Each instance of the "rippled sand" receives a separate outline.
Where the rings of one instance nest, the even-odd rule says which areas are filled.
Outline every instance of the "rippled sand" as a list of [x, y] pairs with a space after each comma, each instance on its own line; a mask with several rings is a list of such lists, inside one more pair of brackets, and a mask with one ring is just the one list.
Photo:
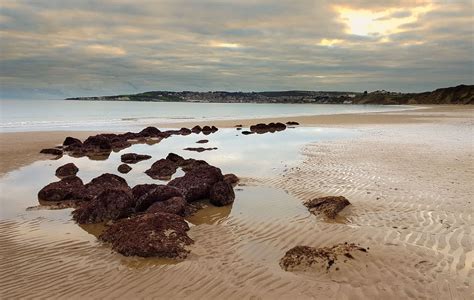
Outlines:
[[[413, 111], [413, 118], [421, 116], [424, 122], [408, 124], [385, 124], [359, 126], [355, 136], [309, 144], [303, 147], [296, 163], [269, 176], [255, 178], [247, 176], [236, 192], [237, 197], [233, 207], [206, 209], [188, 220], [193, 224], [189, 235], [195, 240], [190, 257], [182, 262], [173, 262], [156, 259], [125, 258], [96, 241], [94, 234], [101, 232], [99, 227], [80, 228], [70, 220], [69, 211], [54, 212], [42, 210], [25, 211], [13, 218], [4, 218], [0, 223], [0, 298], [135, 298], [140, 297], [210, 299], [220, 298], [239, 299], [249, 298], [388, 299], [414, 298], [437, 299], [470, 299], [474, 293], [473, 206], [474, 193], [473, 126], [472, 112], [449, 111], [427, 115]], [[298, 272], [284, 272], [277, 263], [288, 249], [297, 245], [328, 246], [341, 242], [355, 242], [369, 249], [368, 254], [355, 255], [355, 259], [340, 263], [329, 271], [309, 268]], [[336, 221], [328, 221], [308, 213], [301, 202], [322, 195], [343, 195], [354, 204], [344, 210]]]

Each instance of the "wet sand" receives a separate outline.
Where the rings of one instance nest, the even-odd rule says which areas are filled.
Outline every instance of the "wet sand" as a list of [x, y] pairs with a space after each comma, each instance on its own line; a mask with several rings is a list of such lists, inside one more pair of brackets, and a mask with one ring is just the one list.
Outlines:
[[[19, 217], [0, 221], [0, 298], [134, 298], [138, 297], [208, 299], [222, 298], [363, 299], [387, 298], [468, 299], [474, 294], [474, 265], [473, 235], [474, 217], [472, 184], [474, 180], [473, 108], [452, 106], [393, 113], [304, 117], [287, 118], [307, 126], [358, 128], [357, 137], [311, 143], [302, 148], [300, 162], [286, 170], [264, 178], [246, 178], [233, 207], [204, 212], [189, 221], [198, 225], [191, 228], [190, 235], [197, 243], [191, 247], [192, 254], [184, 262], [163, 264], [160, 260], [129, 258], [113, 253], [85, 231], [77, 234], [76, 225], [66, 219], [54, 220], [40, 217], [46, 211], [38, 211], [38, 218]], [[341, 263], [330, 271], [309, 268], [296, 272], [284, 272], [277, 263], [287, 250], [297, 245], [328, 246], [342, 242], [355, 242], [369, 249], [369, 253]], [[352, 202], [335, 222], [309, 214], [301, 203], [315, 196], [343, 195]], [[262, 121], [238, 120], [212, 123], [220, 127], [254, 123]], [[50, 140], [60, 144], [65, 135], [59, 134]], [[256, 204], [255, 195], [265, 195]], [[5, 168], [2, 162], [2, 171], [7, 172], [15, 167]], [[37, 137], [51, 134], [35, 133]]]

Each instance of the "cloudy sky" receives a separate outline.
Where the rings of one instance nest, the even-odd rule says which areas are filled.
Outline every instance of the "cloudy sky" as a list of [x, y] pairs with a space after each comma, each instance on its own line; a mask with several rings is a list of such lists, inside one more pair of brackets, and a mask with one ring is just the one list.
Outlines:
[[382, 89], [398, 91], [422, 91], [464, 83], [473, 84], [474, 55], [473, 2], [469, 0], [438, 1], [302, 0], [140, 0], [129, 1], [121, 0], [82, 1], [54, 0], [0, 0], [0, 81], [2, 98], [60, 98], [78, 96], [134, 93], [151, 90], [210, 90], [251, 91], [296, 89], [313, 90], [346, 90], [357, 91]]

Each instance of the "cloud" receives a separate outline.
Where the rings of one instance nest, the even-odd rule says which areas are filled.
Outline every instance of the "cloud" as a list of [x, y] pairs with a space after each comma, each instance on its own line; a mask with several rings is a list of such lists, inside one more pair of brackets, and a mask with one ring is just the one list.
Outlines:
[[12, 1], [4, 0], [0, 12], [0, 87], [4, 96], [22, 95], [60, 97], [84, 95], [115, 94], [151, 90], [223, 90], [320, 89], [364, 91], [378, 89], [416, 91], [462, 83], [472, 83], [473, 73], [472, 15], [474, 10], [470, 1], [370, 1], [366, 0], [344, 1], [311, 0], [292, 1], [248, 0], [232, 1], [216, 0], [132, 1], [118, 0], [98, 1], [22, 0]]

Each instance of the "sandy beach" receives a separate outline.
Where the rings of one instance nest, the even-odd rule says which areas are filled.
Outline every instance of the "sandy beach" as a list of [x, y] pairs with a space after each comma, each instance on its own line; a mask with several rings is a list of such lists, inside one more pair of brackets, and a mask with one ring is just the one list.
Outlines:
[[[207, 212], [206, 217], [220, 217], [218, 222], [208, 225], [202, 218], [189, 234], [196, 242], [191, 248], [191, 256], [178, 263], [152, 259], [127, 258], [113, 252], [96, 241], [93, 228], [84, 228], [79, 233], [67, 214], [51, 221], [46, 217], [27, 218], [26, 206], [16, 218], [4, 217], [0, 220], [0, 299], [25, 298], [114, 298], [211, 299], [221, 298], [236, 299], [377, 299], [470, 299], [474, 292], [473, 206], [474, 158], [474, 107], [454, 106], [428, 106], [414, 110], [395, 112], [294, 117], [276, 119], [216, 121], [206, 123], [220, 128], [274, 121], [298, 121], [302, 126], [328, 128], [357, 129], [357, 136], [307, 144], [295, 154], [299, 163], [271, 176], [242, 178], [242, 207], [233, 206], [232, 210], [242, 209], [242, 214], [231, 213], [229, 208]], [[94, 133], [58, 131], [54, 132], [0, 133], [1, 154], [0, 173], [2, 180], [14, 180], [19, 168], [26, 168], [35, 161], [48, 160], [49, 156], [38, 154], [41, 149], [59, 144], [69, 135], [82, 139]], [[346, 242], [357, 243], [369, 249], [367, 255], [360, 255], [331, 271], [310, 269], [288, 272], [281, 269], [277, 262], [287, 250], [297, 245], [320, 247]], [[335, 222], [309, 214], [301, 203], [316, 196], [343, 195], [353, 204], [344, 210]], [[276, 203], [263, 202], [260, 206], [245, 206], [251, 193], [258, 194], [260, 189], [270, 189]], [[165, 127], [187, 127], [200, 123], [175, 123]], [[61, 223], [52, 234], [49, 228]], [[2, 209], [11, 204], [2, 200]], [[46, 210], [34, 211], [39, 215]], [[160, 128], [165, 124], [152, 124]], [[275, 212], [266, 214], [267, 209]]]

